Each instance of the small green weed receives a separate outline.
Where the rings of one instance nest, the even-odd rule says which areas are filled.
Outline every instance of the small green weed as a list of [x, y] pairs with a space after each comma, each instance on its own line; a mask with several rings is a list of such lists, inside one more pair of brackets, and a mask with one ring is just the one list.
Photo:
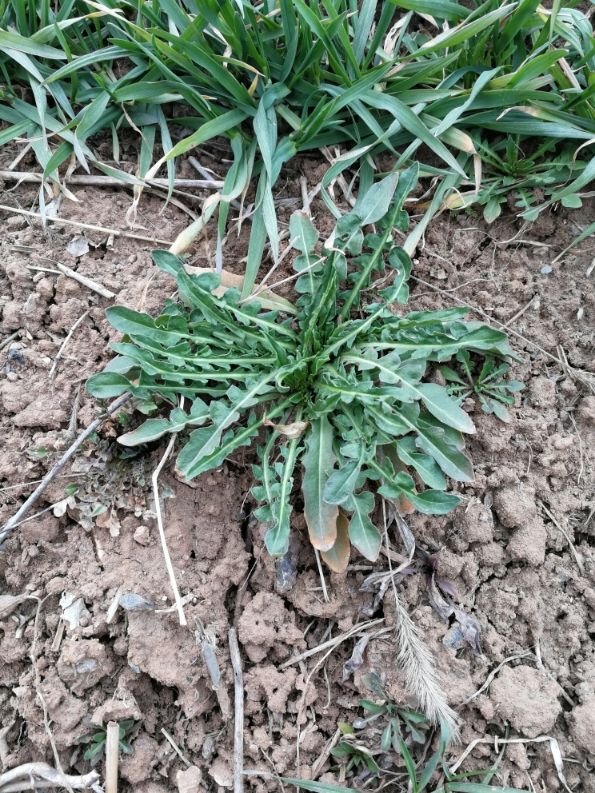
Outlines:
[[523, 383], [519, 381], [506, 379], [511, 365], [488, 354], [481, 360], [475, 358], [465, 349], [456, 354], [455, 361], [458, 365], [456, 369], [446, 366], [440, 366], [439, 369], [446, 381], [448, 390], [460, 402], [471, 396], [475, 396], [479, 401], [484, 412], [494, 414], [503, 421], [510, 422], [510, 416], [506, 406], [514, 405], [514, 394], [520, 391], [523, 387]]
[[[375, 758], [394, 752], [404, 758], [408, 768], [412, 757], [409, 748], [413, 744], [423, 745], [426, 741], [426, 732], [430, 725], [426, 717], [421, 713], [398, 707], [391, 702], [378, 676], [372, 673], [368, 677], [368, 685], [380, 701], [365, 699], [360, 702], [366, 717], [354, 721], [353, 725], [345, 723], [338, 725], [343, 737], [331, 754], [337, 759], [344, 761], [346, 773], [365, 769], [377, 774], [383, 773]], [[362, 730], [366, 733], [367, 741], [362, 741]], [[375, 737], [369, 741], [371, 733]]]
[[339, 728], [344, 736], [336, 747], [332, 750], [331, 754], [336, 759], [343, 762], [346, 775], [352, 772], [357, 774], [366, 769], [372, 773], [376, 774], [380, 773], [380, 769], [374, 757], [374, 753], [364, 746], [357, 743], [351, 725], [347, 724], [340, 724]]
[[[90, 761], [92, 765], [96, 764], [105, 756], [106, 730], [103, 727], [95, 732], [81, 739], [81, 743], [88, 744], [88, 748], [84, 752], [84, 759]], [[139, 723], [131, 719], [119, 722], [119, 744], [120, 752], [124, 754], [131, 754], [133, 750], [130, 742], [134, 735], [135, 730]]]
[[[382, 537], [370, 518], [377, 493], [428, 514], [446, 514], [460, 502], [457, 496], [446, 491], [448, 477], [463, 482], [472, 480], [472, 465], [463, 452], [463, 433], [475, 432], [471, 419], [442, 386], [424, 380], [431, 368], [450, 360], [462, 350], [499, 357], [511, 354], [505, 335], [478, 322], [465, 322], [463, 309], [397, 314], [394, 307], [407, 301], [410, 259], [394, 240], [394, 229], [405, 230], [408, 220], [402, 204], [418, 178], [415, 167], [373, 184], [349, 214], [339, 219], [330, 239], [320, 248], [315, 227], [302, 212], [291, 217], [290, 232], [297, 255], [293, 266], [297, 273], [295, 315], [264, 309], [256, 300], [242, 301], [237, 289], [214, 295], [220, 279], [213, 273], [190, 277], [177, 257], [159, 250], [154, 253], [155, 264], [175, 277], [182, 304], [169, 301], [157, 319], [122, 307], [108, 308], [108, 321], [126, 337], [112, 346], [119, 356], [87, 383], [90, 394], [107, 399], [131, 391], [146, 412], [173, 403], [168, 418], [151, 418], [118, 440], [129, 447], [193, 428], [177, 456], [177, 470], [187, 481], [219, 465], [236, 450], [256, 441], [258, 458], [252, 494], [260, 504], [255, 516], [268, 527], [265, 544], [272, 555], [283, 555], [288, 549], [294, 475], [301, 465], [304, 511], [311, 542], [334, 571], [346, 568], [352, 544], [370, 561], [378, 557]], [[375, 276], [386, 285], [375, 290]], [[375, 231], [363, 233], [373, 223]]]
[[25, 452], [28, 457], [33, 460], [38, 460], [46, 458], [50, 453], [48, 448], [44, 447], [35, 447], [37, 448], [30, 447]]
[[[435, 793], [528, 793], [515, 788], [490, 785], [496, 770], [486, 770], [455, 774], [449, 773], [445, 755], [447, 742], [441, 735], [434, 753], [428, 753], [435, 740], [434, 729], [423, 714], [399, 707], [391, 701], [378, 675], [371, 673], [367, 679], [367, 684], [375, 696], [374, 700], [363, 699], [360, 704], [364, 712], [364, 717], [355, 719], [352, 724], [339, 724], [343, 736], [331, 755], [342, 764], [345, 775], [356, 785], [362, 784], [365, 790], [384, 789], [406, 790], [412, 793], [421, 793], [430, 789]], [[284, 779], [283, 781], [313, 793], [355, 793], [357, 788], [299, 779]], [[470, 781], [474, 777], [482, 777], [481, 781]]]

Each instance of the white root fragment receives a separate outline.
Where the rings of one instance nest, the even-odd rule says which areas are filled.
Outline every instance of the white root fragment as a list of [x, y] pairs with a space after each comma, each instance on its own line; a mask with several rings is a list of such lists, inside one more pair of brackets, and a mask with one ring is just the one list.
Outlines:
[[97, 771], [92, 771], [85, 775], [68, 775], [60, 772], [48, 764], [40, 762], [27, 763], [7, 771], [0, 775], [0, 793], [17, 793], [21, 791], [46, 790], [56, 787], [77, 790], [90, 790], [100, 793], [99, 778]]
[[233, 793], [243, 793], [244, 788], [243, 779], [243, 765], [244, 739], [243, 735], [244, 707], [244, 695], [243, 676], [240, 652], [235, 628], [230, 628], [228, 636], [230, 654], [234, 677], [234, 740], [233, 763]]
[[[159, 477], [162, 470], [170, 455], [177, 437], [173, 434], [159, 463], [155, 469], [152, 476], [152, 486], [155, 504], [155, 509], [160, 540], [165, 563], [177, 610], [179, 622], [181, 626], [187, 626], [187, 621], [183, 606], [182, 601], [169, 551], [165, 534], [159, 490]], [[180, 406], [183, 407], [183, 401]]]

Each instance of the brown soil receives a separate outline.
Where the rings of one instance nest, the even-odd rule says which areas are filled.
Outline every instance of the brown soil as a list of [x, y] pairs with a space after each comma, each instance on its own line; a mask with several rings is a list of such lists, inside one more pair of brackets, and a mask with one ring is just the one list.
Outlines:
[[[133, 752], [122, 763], [122, 792], [213, 791], [231, 787], [233, 680], [226, 636], [234, 624], [241, 644], [245, 687], [245, 767], [264, 773], [245, 778], [249, 791], [279, 790], [274, 774], [338, 781], [342, 775], [335, 759], [316, 764], [339, 724], [362, 716], [359, 700], [367, 695], [366, 674], [378, 672], [396, 704], [413, 705], [397, 666], [394, 636], [386, 631], [368, 643], [362, 666], [344, 681], [342, 671], [358, 637], [342, 642], [322, 664], [323, 652], [289, 665], [292, 657], [346, 631], [371, 615], [394, 621], [391, 589], [375, 607], [373, 594], [359, 591], [365, 577], [387, 563], [365, 564], [355, 554], [346, 576], [327, 575], [331, 603], [323, 601], [315, 561], [297, 517], [293, 545], [298, 574], [294, 585], [279, 586], [273, 561], [265, 555], [258, 525], [249, 520], [249, 452], [187, 487], [165, 473], [162, 486], [168, 541], [190, 628], [179, 627], [160, 549], [149, 479], [161, 452], [129, 461], [120, 459], [114, 439], [121, 429], [117, 419], [106, 423], [62, 477], [54, 481], [35, 509], [57, 505], [22, 525], [0, 552], [0, 595], [30, 595], [0, 614], [0, 765], [9, 768], [28, 761], [53, 759], [40, 700], [45, 700], [51, 733], [65, 769], [88, 771], [81, 742], [110, 720], [134, 719]], [[462, 747], [478, 738], [551, 736], [559, 740], [568, 785], [577, 791], [595, 791], [591, 768], [595, 758], [595, 537], [594, 502], [595, 397], [588, 386], [595, 370], [593, 275], [587, 275], [594, 248], [585, 242], [549, 272], [541, 272], [589, 218], [586, 210], [548, 214], [524, 230], [512, 215], [489, 227], [468, 214], [435, 220], [415, 263], [414, 275], [442, 292], [413, 281], [411, 310], [446, 307], [465, 301], [517, 333], [511, 341], [522, 362], [514, 365], [514, 376], [526, 383], [507, 425], [475, 408], [476, 436], [469, 447], [476, 471], [475, 482], [461, 489], [465, 505], [444, 518], [414, 516], [409, 523], [420, 546], [435, 556], [438, 573], [456, 590], [458, 602], [482, 624], [481, 656], [459, 641], [458, 627], [441, 621], [430, 605], [426, 578], [419, 573], [401, 580], [401, 597], [434, 654], [448, 700], [462, 718]], [[99, 412], [83, 382], [109, 359], [108, 342], [116, 336], [103, 317], [109, 301], [61, 274], [30, 268], [65, 263], [117, 293], [117, 303], [155, 312], [173, 289], [171, 280], [151, 266], [151, 244], [87, 233], [96, 247], [76, 261], [65, 250], [77, 231], [68, 226], [43, 229], [16, 216], [4, 216], [0, 255], [0, 342], [17, 333], [0, 351], [0, 525], [7, 520], [60, 453]], [[508, 744], [495, 781], [551, 792], [562, 788], [548, 741]], [[78, 189], [79, 204], [65, 203], [61, 216], [120, 229], [130, 200], [126, 193]], [[179, 210], [146, 195], [137, 221], [164, 239], [172, 239], [188, 222]], [[498, 758], [493, 743], [476, 745], [463, 768], [489, 768]], [[1, 202], [30, 207], [35, 192], [23, 188], [4, 194]], [[242, 239], [230, 241], [225, 265], [241, 271]], [[78, 626], [63, 622], [64, 592], [79, 604]], [[51, 382], [49, 370], [72, 325], [88, 312], [66, 344]], [[207, 240], [196, 247], [193, 263], [204, 266], [212, 254]], [[114, 612], [109, 608], [121, 593], [140, 595]], [[205, 663], [218, 664], [222, 682], [215, 688]], [[298, 180], [287, 182], [283, 195], [298, 195]], [[319, 168], [303, 161], [311, 184]], [[325, 223], [322, 205], [315, 204], [318, 223]], [[280, 214], [285, 223], [294, 207], [291, 203]]]

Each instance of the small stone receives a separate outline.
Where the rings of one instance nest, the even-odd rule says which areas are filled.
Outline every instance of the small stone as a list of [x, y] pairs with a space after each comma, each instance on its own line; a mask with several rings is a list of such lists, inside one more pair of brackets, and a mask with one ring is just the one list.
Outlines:
[[[538, 407], [552, 408], [556, 403], [556, 383], [552, 380], [544, 376], [535, 377], [530, 381], [528, 389], [530, 398], [533, 404]], [[547, 429], [547, 423], [545, 423], [544, 429]]]
[[209, 774], [217, 785], [227, 788], [233, 788], [233, 777], [230, 765], [224, 758], [218, 756], [213, 762], [209, 770]]
[[495, 567], [503, 563], [504, 551], [501, 545], [496, 542], [492, 542], [478, 548], [478, 554], [482, 565], [486, 567]]
[[127, 637], [121, 636], [116, 638], [112, 646], [113, 652], [117, 655], [122, 657], [127, 655], [128, 649], [128, 642]]
[[553, 447], [557, 450], [564, 450], [573, 446], [575, 439], [571, 436], [564, 436], [557, 434], [551, 437]]
[[178, 793], [201, 793], [202, 772], [197, 766], [190, 766], [189, 768], [177, 772], [176, 777], [176, 784], [178, 789]]
[[59, 521], [52, 515], [47, 513], [37, 517], [29, 522], [24, 524], [20, 532], [22, 537], [27, 543], [46, 542], [51, 542], [57, 539], [60, 533], [60, 526]]
[[531, 762], [527, 755], [526, 747], [522, 744], [508, 744], [506, 751], [506, 755], [508, 760], [513, 763], [519, 768], [528, 772], [531, 766]]
[[48, 595], [52, 595], [60, 593], [63, 591], [66, 584], [65, 578], [61, 577], [55, 577], [46, 582], [46, 592]]
[[210, 762], [212, 758], [215, 751], [215, 739], [213, 735], [209, 733], [205, 738], [202, 746], [201, 753], [204, 760]]
[[134, 533], [133, 538], [139, 545], [144, 546], [149, 545], [150, 541], [150, 532], [147, 526], [141, 525], [136, 529]]
[[498, 491], [494, 498], [494, 509], [502, 525], [508, 528], [524, 527], [529, 519], [537, 516], [537, 511], [535, 491], [533, 488], [523, 485], [518, 485], [510, 487], [505, 487]]
[[21, 215], [13, 215], [8, 218], [4, 221], [6, 226], [12, 230], [24, 228], [27, 224], [27, 221], [25, 217]]
[[439, 575], [451, 581], [460, 575], [462, 569], [465, 561], [461, 554], [457, 554], [443, 548], [439, 553], [437, 561]]
[[95, 639], [87, 640], [78, 640], [71, 638], [64, 642], [59, 660], [56, 665], [59, 676], [74, 695], [81, 696], [83, 692], [93, 687], [104, 677], [109, 676], [113, 671], [114, 663], [105, 646]]
[[545, 266], [541, 267], [540, 272], [541, 274], [546, 275], [550, 274], [553, 270], [553, 268], [549, 265], [543, 265]]
[[547, 531], [543, 522], [540, 517], [528, 518], [526, 524], [522, 527], [515, 531], [507, 547], [507, 550], [513, 560], [520, 562], [526, 562], [531, 565], [536, 566], [543, 564], [545, 558], [545, 554], [547, 537]]
[[489, 697], [484, 695], [479, 695], [474, 703], [485, 720], [489, 721], [493, 721], [495, 717], [495, 709], [494, 705], [492, 701]]
[[63, 423], [68, 420], [68, 414], [62, 402], [49, 395], [41, 394], [30, 404], [18, 413], [13, 420], [13, 424], [18, 427], [25, 428], [37, 427], [53, 429], [60, 429]]
[[130, 693], [126, 691], [127, 695], [127, 700], [113, 699], [109, 699], [94, 711], [91, 718], [92, 724], [102, 727], [110, 721], [141, 720], [142, 714], [136, 701]]
[[433, 279], [440, 280], [444, 280], [448, 278], [448, 274], [445, 269], [440, 266], [434, 266], [430, 268], [430, 274]]

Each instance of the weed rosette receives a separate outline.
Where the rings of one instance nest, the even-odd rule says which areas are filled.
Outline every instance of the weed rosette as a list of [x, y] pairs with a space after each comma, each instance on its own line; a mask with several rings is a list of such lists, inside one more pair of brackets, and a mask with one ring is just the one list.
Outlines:
[[237, 289], [221, 290], [218, 274], [188, 275], [180, 258], [162, 250], [154, 252], [155, 265], [175, 277], [181, 302], [168, 301], [157, 319], [120, 306], [108, 309], [108, 320], [125, 338], [112, 345], [118, 356], [88, 382], [89, 392], [102, 399], [132, 392], [140, 411], [152, 417], [118, 439], [126, 447], [152, 442], [172, 432], [181, 436], [176, 471], [187, 481], [220, 465], [241, 446], [256, 445], [253, 494], [259, 505], [254, 515], [267, 526], [266, 545], [270, 554], [283, 556], [288, 550], [294, 481], [301, 468], [301, 488], [310, 541], [331, 569], [341, 571], [348, 565], [351, 544], [369, 561], [378, 558], [382, 537], [371, 518], [377, 498], [384, 498], [402, 510], [444, 515], [459, 503], [459, 496], [447, 491], [447, 478], [467, 483], [473, 476], [471, 463], [463, 451], [463, 434], [475, 432], [472, 421], [460, 404], [467, 390], [456, 398], [448, 388], [428, 379], [441, 365], [471, 355], [492, 361], [512, 354], [504, 334], [478, 322], [464, 321], [464, 308], [401, 314], [394, 307], [407, 303], [411, 259], [394, 241], [396, 230], [404, 231], [409, 221], [402, 204], [417, 180], [417, 167], [385, 177], [362, 195], [352, 211], [339, 219], [329, 239], [320, 245], [317, 231], [307, 215], [299, 211], [291, 217], [290, 234], [295, 252], [296, 302], [275, 308], [275, 295], [244, 300]]

